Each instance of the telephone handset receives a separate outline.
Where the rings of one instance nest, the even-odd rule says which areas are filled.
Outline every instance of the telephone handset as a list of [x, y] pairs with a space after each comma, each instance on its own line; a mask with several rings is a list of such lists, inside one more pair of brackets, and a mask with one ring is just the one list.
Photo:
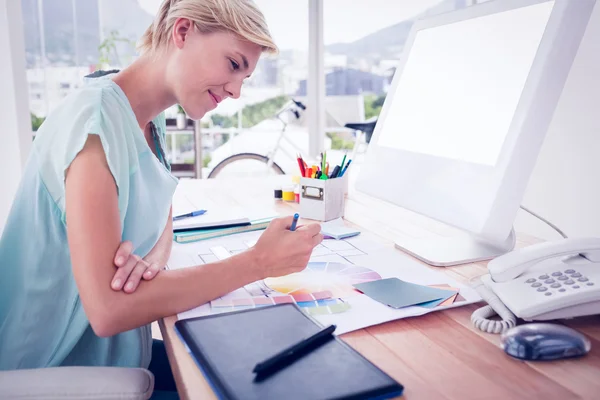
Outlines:
[[[487, 332], [500, 333], [516, 324], [516, 317], [528, 320], [547, 320], [596, 314], [600, 314], [600, 238], [569, 238], [556, 241], [537, 244], [520, 249], [495, 258], [488, 263], [489, 274], [482, 276], [476, 288], [480, 295], [489, 305], [474, 312], [471, 319], [478, 328]], [[578, 256], [573, 262], [567, 263], [563, 260], [566, 256]], [[497, 313], [503, 321], [495, 321], [487, 319]], [[530, 270], [535, 266], [539, 266], [534, 271]]]

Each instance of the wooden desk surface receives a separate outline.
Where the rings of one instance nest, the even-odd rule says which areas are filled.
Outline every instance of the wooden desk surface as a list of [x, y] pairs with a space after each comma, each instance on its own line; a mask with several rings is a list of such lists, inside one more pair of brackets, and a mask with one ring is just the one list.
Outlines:
[[[341, 335], [342, 339], [406, 387], [403, 397], [417, 399], [480, 399], [484, 398], [531, 399], [600, 399], [600, 316], [588, 317], [566, 321], [567, 325], [576, 328], [588, 336], [592, 342], [592, 350], [585, 358], [544, 363], [521, 362], [508, 356], [499, 348], [499, 335], [487, 334], [475, 329], [470, 322], [471, 314], [481, 303], [428, 314], [424, 316], [394, 321]], [[452, 229], [412, 213], [351, 191], [346, 204], [345, 219], [366, 233], [376, 234], [380, 240], [393, 246], [393, 240], [401, 236], [425, 238], [452, 234]], [[224, 205], [260, 205], [275, 203], [278, 211], [287, 216], [296, 210], [296, 204], [273, 201], [273, 181], [245, 179], [229, 181], [210, 180], [180, 181], [180, 189], [210, 193], [211, 199]], [[176, 315], [158, 321], [180, 394], [182, 399], [215, 399], [216, 397], [173, 329]], [[457, 280], [465, 282], [471, 277], [485, 273], [485, 262], [439, 269], [427, 266], [447, 274]], [[519, 234], [517, 247], [538, 242], [535, 238]]]

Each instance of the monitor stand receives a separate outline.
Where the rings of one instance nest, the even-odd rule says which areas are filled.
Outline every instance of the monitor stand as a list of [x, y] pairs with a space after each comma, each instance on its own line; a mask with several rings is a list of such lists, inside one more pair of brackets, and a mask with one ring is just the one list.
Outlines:
[[445, 237], [421, 239], [402, 239], [395, 242], [395, 246], [422, 261], [430, 265], [443, 267], [488, 260], [509, 252], [513, 250], [516, 242], [515, 229], [511, 229], [509, 236], [503, 243], [494, 243], [484, 239], [475, 236]]

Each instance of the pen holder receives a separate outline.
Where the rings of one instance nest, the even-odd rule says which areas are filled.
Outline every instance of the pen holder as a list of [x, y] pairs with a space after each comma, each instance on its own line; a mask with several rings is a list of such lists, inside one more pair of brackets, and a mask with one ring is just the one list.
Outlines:
[[301, 217], [320, 221], [329, 221], [343, 216], [344, 214], [346, 189], [348, 184], [346, 175], [344, 177], [324, 180], [308, 178], [301, 178], [300, 183], [300, 213]]

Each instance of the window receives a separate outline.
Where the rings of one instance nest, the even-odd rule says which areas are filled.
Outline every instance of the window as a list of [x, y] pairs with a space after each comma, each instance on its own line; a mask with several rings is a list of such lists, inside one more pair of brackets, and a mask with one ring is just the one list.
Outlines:
[[[80, 87], [84, 76], [100, 68], [124, 68], [136, 59], [135, 43], [151, 23], [161, 0], [21, 0], [25, 38], [30, 107], [33, 115], [44, 118], [70, 92]], [[203, 157], [202, 164], [209, 168], [228, 156], [239, 152], [253, 152], [266, 155], [275, 145], [283, 124], [272, 116], [291, 96], [298, 96], [300, 87], [307, 77], [308, 51], [308, 0], [296, 0], [281, 8], [281, 0], [255, 0], [265, 15], [272, 34], [280, 49], [279, 56], [263, 56], [251, 78], [245, 83], [240, 100], [227, 99], [203, 118]], [[170, 124], [167, 141], [167, 153], [171, 162], [176, 164], [193, 163], [195, 159], [192, 123], [179, 130], [175, 122], [178, 114], [178, 106], [165, 111]], [[308, 134], [303, 122], [291, 125], [287, 135], [296, 146], [307, 148]], [[295, 161], [279, 151], [278, 162], [294, 169]], [[290, 148], [292, 155], [298, 150]]]
[[95, 69], [98, 59], [98, 47], [100, 43], [99, 15], [98, 10], [100, 2], [87, 0], [55, 0], [51, 1], [31, 0], [21, 0], [24, 29], [27, 75], [30, 91], [30, 108], [34, 116], [44, 118], [70, 91], [79, 87], [82, 77]]
[[[272, 117], [289, 99], [296, 95], [299, 86], [308, 74], [308, 0], [297, 0], [286, 2], [285, 7], [281, 6], [281, 0], [254, 0], [265, 16], [271, 33], [280, 50], [277, 56], [267, 55], [262, 56], [254, 72], [244, 85], [240, 99], [226, 99], [218, 107], [203, 118], [203, 130], [210, 138], [203, 140], [206, 170], [204, 176], [222, 160], [234, 154], [251, 152], [266, 155], [274, 148], [283, 125], [280, 120]], [[286, 136], [290, 141], [282, 140], [281, 145], [288, 153], [293, 155], [299, 151], [293, 146], [306, 147], [308, 142], [308, 131], [302, 123], [291, 123], [287, 129]], [[275, 154], [275, 160], [286, 172], [297, 167], [297, 163], [293, 157], [280, 150]], [[250, 174], [258, 165], [242, 164], [235, 173]]]

